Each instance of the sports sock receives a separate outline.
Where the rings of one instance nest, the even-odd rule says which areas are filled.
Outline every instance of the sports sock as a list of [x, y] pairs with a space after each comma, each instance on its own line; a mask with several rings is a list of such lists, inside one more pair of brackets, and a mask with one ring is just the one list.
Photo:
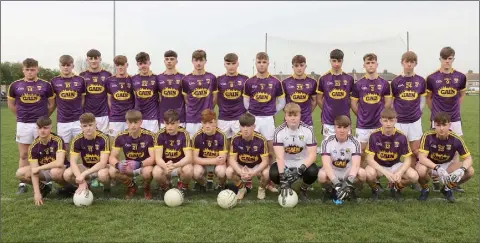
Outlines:
[[26, 184], [22, 182], [20, 182], [19, 184], [19, 188], [20, 187], [26, 186]]
[[399, 183], [395, 183], [394, 186], [394, 188], [398, 191], [402, 190], [405, 186], [403, 184]]
[[129, 178], [130, 179], [126, 179], [122, 182], [125, 186], [129, 187], [133, 187], [135, 184], [133, 180]]
[[377, 185], [376, 182], [371, 183], [373, 182], [368, 182], [368, 184], [371, 188], [372, 190], [377, 191], [378, 191]]
[[300, 187], [301, 190], [306, 191], [308, 188], [309, 186], [310, 185], [303, 182], [301, 186]]
[[212, 172], [208, 172], [207, 175], [207, 181], [213, 181], [214, 173]]
[[239, 189], [243, 188], [244, 187], [244, 183], [241, 181], [240, 181], [234, 185]]
[[429, 187], [428, 183], [424, 183], [426, 184], [421, 185], [422, 189], [429, 189]]
[[46, 184], [44, 182], [40, 182], [39, 185], [39, 189], [41, 190], [45, 188]]

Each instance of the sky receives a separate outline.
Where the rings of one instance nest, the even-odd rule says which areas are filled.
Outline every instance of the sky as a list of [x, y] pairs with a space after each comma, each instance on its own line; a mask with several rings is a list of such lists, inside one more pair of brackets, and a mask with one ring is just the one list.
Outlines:
[[[217, 75], [224, 74], [223, 58], [229, 51], [239, 55], [239, 72], [251, 76], [254, 71], [253, 64], [256, 53], [265, 50], [265, 39], [267, 32], [267, 51], [270, 57], [270, 72], [291, 74], [291, 58], [298, 53], [307, 57], [307, 72], [324, 73], [329, 70], [329, 52], [337, 47], [345, 52], [343, 69], [348, 72], [355, 68], [358, 72], [363, 71], [362, 55], [372, 52], [378, 55], [379, 72], [385, 70], [397, 74], [401, 72], [400, 57], [407, 49], [407, 30], [409, 34], [409, 46], [420, 58], [415, 72], [425, 76], [439, 68], [439, 52], [443, 46], [452, 46], [456, 52], [454, 68], [465, 73], [469, 70], [479, 72], [479, 2], [471, 2], [315, 2], [311, 1], [299, 2], [127, 2], [115, 2], [116, 55], [125, 55], [129, 60], [128, 72], [132, 74], [137, 72], [135, 56], [140, 50], [150, 54], [153, 73], [164, 72], [163, 53], [168, 50], [175, 50], [179, 56], [178, 71], [184, 73], [192, 72], [191, 55], [195, 49], [204, 49], [207, 53], [206, 70]], [[101, 52], [103, 61], [112, 64], [114, 55], [113, 1], [97, 2], [5, 2], [1, 1], [1, 61], [21, 61], [28, 57], [37, 59], [40, 65], [49, 68], [58, 68], [58, 58], [67, 53], [77, 59], [83, 59], [89, 49], [95, 48]]]

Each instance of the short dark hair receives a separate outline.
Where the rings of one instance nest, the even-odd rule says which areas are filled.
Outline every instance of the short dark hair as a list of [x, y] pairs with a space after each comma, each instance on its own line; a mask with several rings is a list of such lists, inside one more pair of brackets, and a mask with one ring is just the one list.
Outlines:
[[125, 117], [126, 121], [131, 122], [137, 122], [141, 120], [142, 120], [142, 113], [140, 111], [136, 110], [130, 110], [126, 112]]
[[341, 116], [337, 116], [334, 121], [334, 125], [336, 126], [345, 127], [349, 127], [351, 125], [351, 121], [349, 117], [345, 115], [339, 115]]
[[246, 112], [240, 116], [239, 121], [240, 126], [245, 127], [245, 126], [249, 127], [254, 125], [255, 123], [255, 116], [248, 112]]
[[259, 60], [267, 60], [268, 62], [269, 58], [269, 57], [267, 53], [265, 52], [260, 52], [256, 54], [256, 59]]
[[330, 59], [342, 60], [344, 59], [344, 55], [343, 51], [342, 51], [339, 49], [335, 49], [330, 52]]
[[207, 59], [207, 55], [205, 51], [203, 50], [195, 50], [192, 54], [192, 60], [205, 60]]
[[377, 55], [373, 53], [368, 53], [363, 56], [363, 61], [367, 61], [365, 60], [372, 61], [377, 61]]
[[23, 67], [28, 68], [33, 68], [38, 67], [38, 61], [32, 58], [29, 58], [25, 59], [22, 63]]
[[36, 122], [37, 127], [40, 128], [44, 127], [49, 126], [52, 124], [52, 119], [47, 116], [41, 116], [43, 117], [39, 117]]
[[416, 54], [412, 51], [409, 51], [405, 52], [402, 56], [402, 57], [401, 61], [412, 62], [418, 63], [418, 58]]
[[234, 63], [238, 62], [238, 55], [234, 53], [229, 53], [225, 55], [224, 60], [226, 62], [230, 62]]
[[125, 65], [128, 61], [126, 56], [122, 55], [117, 55], [114, 59], [114, 65]]
[[172, 109], [170, 109], [165, 112], [164, 111], [164, 116], [163, 118], [165, 123], [169, 124], [174, 123], [178, 121], [179, 121], [179, 115], [177, 111]]
[[60, 64], [63, 65], [68, 65], [73, 64], [74, 60], [72, 56], [68, 55], [62, 55], [59, 59]]
[[88, 51], [86, 55], [88, 56], [86, 57], [92, 57], [94, 58], [101, 57], [101, 53], [97, 50], [96, 49], [92, 49]]
[[448, 57], [453, 56], [455, 56], [455, 51], [452, 47], [448, 46], [443, 48], [442, 48], [440, 52], [440, 57], [443, 59], [448, 59]]
[[95, 117], [93, 113], [83, 113], [79, 118], [80, 123], [82, 124], [86, 124], [96, 122], [96, 121]]
[[142, 63], [150, 61], [150, 57], [148, 53], [144, 52], [139, 52], [136, 56], [135, 58], [137, 63]]
[[295, 55], [292, 59], [292, 65], [297, 64], [306, 63], [306, 58], [302, 55]]
[[178, 56], [176, 52], [172, 50], [169, 50], [164, 53], [164, 57], [173, 57], [178, 58]]
[[446, 112], [438, 112], [434, 117], [434, 123], [437, 123], [442, 125], [446, 125], [446, 124], [451, 122], [451, 118], [450, 115]]

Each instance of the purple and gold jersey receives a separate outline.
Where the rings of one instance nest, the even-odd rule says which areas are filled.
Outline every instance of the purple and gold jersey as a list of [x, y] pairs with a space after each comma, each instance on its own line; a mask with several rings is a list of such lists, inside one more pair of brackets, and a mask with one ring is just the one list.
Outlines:
[[286, 103], [294, 102], [300, 106], [301, 110], [301, 121], [308, 125], [313, 126], [312, 115], [312, 106], [311, 97], [316, 96], [317, 84], [315, 80], [304, 75], [304, 77], [300, 79], [297, 79], [292, 76], [282, 81], [282, 85], [286, 96]]
[[219, 115], [218, 119], [227, 121], [238, 120], [240, 116], [246, 112], [243, 102], [243, 96], [242, 96], [244, 84], [248, 77], [242, 74], [237, 74], [233, 76], [229, 76], [225, 74], [217, 77], [218, 87], [218, 99], [217, 103], [219, 108]]
[[163, 127], [159, 132], [157, 136], [155, 148], [163, 148], [162, 159], [166, 162], [171, 160], [174, 164], [178, 162], [185, 157], [185, 152], [192, 149], [191, 145], [190, 136], [185, 129], [181, 128], [178, 131], [175, 135], [170, 135]]
[[52, 87], [50, 83], [44, 80], [38, 79], [34, 81], [26, 81], [22, 79], [14, 82], [9, 86], [8, 95], [8, 99], [15, 100], [16, 114], [17, 118], [17, 122], [30, 123], [35, 123], [38, 118], [42, 116], [48, 116], [48, 99], [54, 99], [55, 97]]
[[243, 139], [241, 134], [237, 133], [232, 139], [232, 142], [230, 150], [230, 155], [234, 155], [237, 157], [237, 161], [240, 166], [246, 166], [250, 168], [254, 167], [262, 162], [262, 157], [268, 158], [268, 152], [267, 141], [259, 132], [254, 132], [253, 139], [249, 141]]
[[100, 161], [100, 155], [104, 153], [110, 154], [110, 144], [109, 139], [107, 135], [98, 130], [97, 130], [94, 138], [91, 140], [85, 138], [83, 132], [74, 137], [73, 141], [70, 144], [70, 154], [77, 154], [81, 157], [84, 167], [90, 168]]
[[213, 135], [208, 135], [201, 129], [195, 134], [192, 140], [193, 144], [193, 149], [199, 152], [199, 157], [204, 158], [214, 158], [218, 157], [220, 152], [228, 153], [227, 140], [225, 135], [218, 127]]
[[442, 139], [438, 138], [436, 133], [434, 130], [430, 130], [422, 136], [420, 145], [419, 152], [424, 153], [433, 163], [437, 164], [441, 164], [446, 163], [452, 161], [456, 152], [458, 152], [461, 158], [464, 159], [471, 155], [464, 141], [461, 137], [450, 131], [446, 139]]
[[323, 124], [332, 125], [334, 124], [334, 120], [337, 116], [344, 115], [350, 118], [350, 98], [354, 85], [354, 81], [353, 77], [349, 75], [342, 71], [342, 73], [338, 75], [334, 75], [331, 70], [319, 78], [317, 93], [323, 94], [323, 106], [321, 114], [321, 119]]
[[182, 81], [182, 92], [184, 96], [186, 96], [187, 101], [186, 108], [186, 123], [200, 123], [200, 115], [203, 110], [208, 109], [213, 109], [213, 97], [212, 93], [218, 92], [217, 87], [217, 81], [215, 75], [208, 72], [206, 72], [202, 75], [195, 75], [192, 73], [185, 76]]
[[93, 113], [97, 117], [107, 116], [108, 114], [107, 94], [105, 88], [105, 80], [112, 75], [109, 71], [102, 70], [98, 72], [85, 71], [79, 74], [85, 79], [86, 92], [84, 108], [84, 112], [88, 112]]
[[377, 75], [377, 78], [372, 80], [368, 79], [364, 76], [363, 78], [357, 81], [354, 85], [352, 90], [351, 99], [355, 99], [358, 100], [358, 111], [357, 113], [356, 128], [369, 129], [379, 128], [381, 125], [380, 121], [381, 115], [380, 117], [381, 112], [384, 108], [385, 102], [385, 97], [392, 97], [391, 91], [390, 84], [385, 80]]
[[140, 137], [134, 138], [129, 135], [128, 131], [121, 132], [114, 140], [114, 145], [113, 149], [117, 150], [122, 149], [126, 160], [133, 160], [141, 162], [150, 157], [149, 149], [153, 149], [155, 145], [155, 135], [150, 131], [145, 129], [141, 129]]
[[412, 153], [409, 143], [406, 136], [400, 131], [396, 129], [395, 130], [393, 135], [388, 136], [383, 133], [383, 129], [380, 128], [373, 131], [370, 136], [368, 146], [366, 149], [366, 153], [374, 155], [375, 161], [382, 166], [390, 167], [399, 162], [401, 157], [406, 157], [411, 155]]
[[415, 122], [421, 118], [422, 114], [420, 107], [420, 96], [426, 96], [426, 87], [424, 78], [415, 74], [414, 76], [410, 77], [403, 76], [401, 75], [392, 80], [391, 85], [392, 95], [394, 99], [393, 102], [393, 106], [398, 115], [397, 119], [399, 123], [411, 123]]
[[[56, 160], [56, 152], [65, 152], [65, 145], [63, 139], [55, 134], [52, 133], [47, 143], [45, 144], [42, 143], [40, 137], [37, 137], [29, 147], [28, 152], [28, 161], [31, 163], [37, 162], [41, 166], [52, 162]], [[64, 164], [68, 164], [67, 158], [65, 158]]]
[[452, 122], [461, 121], [460, 110], [460, 92], [466, 90], [466, 76], [463, 74], [453, 69], [452, 68], [451, 72], [446, 74], [441, 72], [438, 70], [427, 77], [426, 82], [426, 86], [427, 92], [432, 92], [432, 100], [431, 121], [437, 113], [442, 112], [447, 112], [451, 117]]
[[243, 96], [251, 99], [250, 100], [248, 111], [252, 114], [256, 116], [272, 116], [276, 114], [276, 98], [284, 97], [285, 94], [281, 83], [278, 79], [268, 74], [268, 77], [264, 78], [259, 78], [256, 76], [249, 78], [245, 83]]
[[132, 86], [134, 91], [135, 97], [135, 109], [141, 112], [143, 120], [158, 120], [158, 113], [159, 99], [158, 88], [156, 80], [156, 75], [150, 72], [150, 75], [146, 76], [143, 76], [139, 74], [132, 76]]
[[57, 115], [57, 121], [61, 123], [66, 123], [71, 122], [78, 121], [81, 114], [83, 114], [82, 99], [86, 93], [85, 83], [84, 78], [80, 76], [75, 75], [72, 77], [66, 77], [58, 76], [52, 79], [51, 83], [53, 90], [56, 95]]
[[134, 96], [131, 78], [130, 76], [124, 77], [120, 77], [112, 76], [106, 79], [105, 84], [106, 91], [111, 104], [109, 115], [109, 122], [125, 122], [125, 116], [126, 112], [134, 108]]
[[156, 80], [157, 84], [161, 102], [159, 106], [158, 120], [161, 124], [163, 121], [163, 116], [166, 111], [170, 109], [176, 110], [179, 115], [179, 121], [183, 124], [185, 121], [185, 103], [184, 98], [182, 94], [182, 80], [185, 75], [178, 73], [173, 74], [169, 75], [164, 73], [157, 75]]

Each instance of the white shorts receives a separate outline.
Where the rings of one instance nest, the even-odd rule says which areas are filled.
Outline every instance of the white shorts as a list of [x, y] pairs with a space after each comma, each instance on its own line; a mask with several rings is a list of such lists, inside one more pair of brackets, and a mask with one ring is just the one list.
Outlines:
[[[381, 167], [388, 171], [392, 173], [394, 173], [404, 164], [400, 162], [397, 163], [390, 167], [383, 166]], [[377, 177], [383, 176], [383, 174], [381, 174], [378, 170], [377, 172], [378, 176]]]
[[355, 136], [359, 142], [364, 143], [368, 143], [370, 135], [372, 132], [372, 131], [376, 130], [376, 128], [372, 129], [368, 129], [356, 128], [356, 132]]
[[17, 122], [16, 129], [16, 141], [17, 143], [28, 144], [32, 144], [34, 140], [38, 135], [37, 127], [36, 123], [29, 123]]
[[201, 129], [202, 125], [201, 123], [186, 123], [186, 127], [185, 128], [191, 137], [192, 139], [196, 132], [197, 132]]
[[109, 131], [108, 135], [112, 137], [116, 137], [119, 133], [125, 131], [128, 127], [126, 122], [109, 122]]
[[423, 135], [421, 120], [421, 119], [418, 120], [412, 123], [397, 123], [395, 124], [395, 128], [403, 132], [407, 137], [409, 141], [413, 141], [420, 140]]
[[303, 164], [304, 160], [285, 160], [284, 162], [286, 167], [289, 168], [298, 168]]
[[333, 169], [334, 173], [338, 180], [342, 181], [346, 179], [348, 176], [350, 172], [351, 168], [351, 164], [349, 163], [347, 163], [347, 167], [343, 168], [341, 168], [331, 165], [332, 169]]
[[[335, 135], [334, 125], [323, 124], [322, 131], [323, 136], [323, 140], [327, 139], [329, 136], [334, 135]], [[349, 134], [351, 134], [351, 130], [350, 129]]]
[[[462, 125], [461, 126], [461, 121], [457, 121], [455, 122], [451, 122], [450, 130], [451, 130], [456, 134], [460, 136], [463, 136]], [[435, 126], [434, 121], [432, 121], [432, 128], [436, 127]]]
[[57, 123], [57, 135], [61, 137], [64, 141], [64, 143], [69, 143], [73, 137], [74, 137], [82, 132], [81, 128], [80, 121], [73, 121], [75, 122], [63, 123]]
[[108, 134], [109, 130], [109, 117], [107, 116], [103, 116], [101, 117], [95, 117], [96, 122], [97, 126], [97, 129], [102, 132], [106, 134]]
[[158, 120], [143, 120], [142, 123], [141, 127], [154, 133], [157, 133], [159, 129]]
[[274, 117], [272, 116], [256, 116], [255, 119], [255, 131], [260, 133], [265, 137], [267, 141], [273, 141], [274, 137], [275, 129]]
[[[454, 162], [452, 161], [448, 162], [442, 164], [438, 164], [441, 166], [439, 167], [445, 169], [448, 173], [448, 168], [450, 165], [451, 164]], [[433, 170], [432, 168], [431, 170], [432, 176], [439, 176], [437, 172], [438, 171]]]
[[[159, 123], [160, 129], [165, 128], [165, 124], [163, 123]], [[181, 122], [180, 122], [179, 126], [183, 127], [184, 129], [186, 125], [186, 124]]]
[[232, 137], [233, 135], [238, 133], [240, 131], [240, 127], [239, 120], [228, 121], [222, 120], [218, 120], [217, 126], [226, 134], [227, 139]]

